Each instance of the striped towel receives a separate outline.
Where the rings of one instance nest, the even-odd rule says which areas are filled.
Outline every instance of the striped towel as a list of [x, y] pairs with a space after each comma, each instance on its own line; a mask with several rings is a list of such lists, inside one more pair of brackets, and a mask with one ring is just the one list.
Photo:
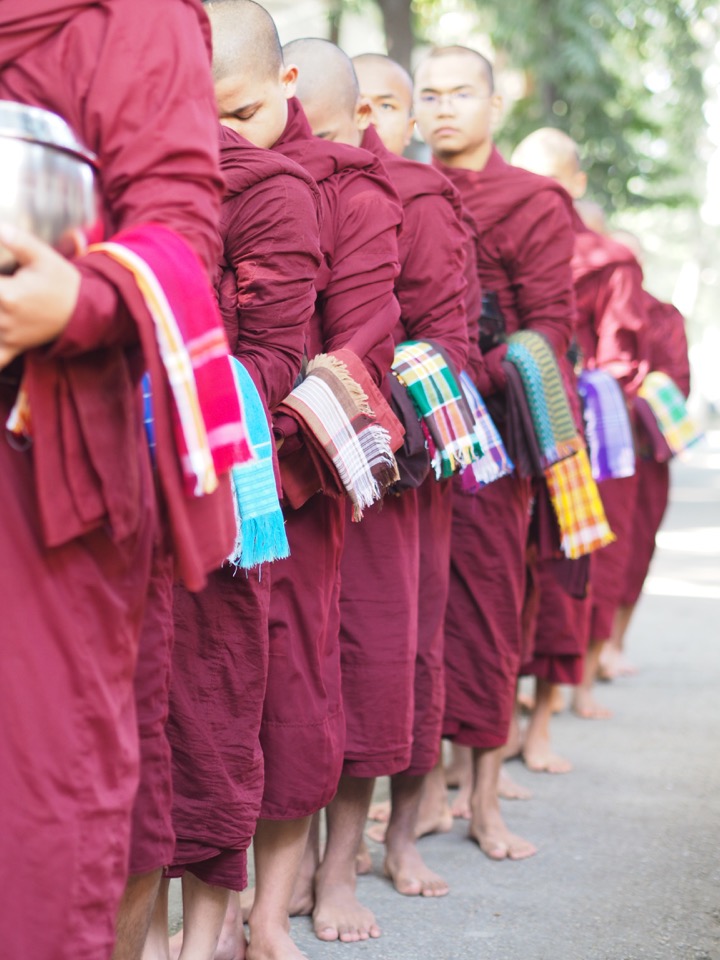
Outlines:
[[590, 464], [586, 451], [582, 448], [572, 456], [559, 461], [545, 469], [544, 474], [560, 530], [562, 551], [568, 559], [577, 559], [611, 543], [616, 539], [608, 524], [596, 484], [592, 476]]
[[672, 379], [666, 374], [659, 371], [653, 371], [646, 376], [637, 394], [648, 403], [654, 415], [660, 430], [673, 454], [677, 455], [686, 450], [702, 438], [703, 433], [688, 412], [684, 396]]
[[579, 377], [578, 387], [583, 403], [583, 410], [593, 478], [598, 481], [631, 477], [635, 472], [635, 455], [632, 430], [623, 393], [616, 380], [605, 371], [597, 370], [585, 370]]
[[234, 549], [228, 560], [236, 567], [249, 568], [289, 556], [290, 551], [278, 495], [273, 462], [273, 442], [264, 406], [252, 379], [242, 363], [231, 355], [230, 361], [254, 456], [252, 460], [233, 466], [231, 476], [238, 532]]
[[[132, 228], [115, 236], [112, 241], [91, 246], [89, 252], [102, 252], [118, 262], [131, 273], [140, 290], [154, 324], [159, 349], [172, 397], [174, 432], [187, 495], [201, 496], [217, 489], [219, 475], [229, 471], [233, 465], [250, 459], [252, 455], [246, 429], [243, 423], [232, 373], [227, 361], [228, 344], [212, 293], [196, 255], [181, 237], [161, 225], [148, 224]], [[209, 316], [216, 320], [213, 324], [206, 323]]]
[[397, 346], [392, 367], [399, 380], [404, 384], [426, 428], [432, 443], [432, 467], [438, 480], [452, 475], [482, 457], [483, 450], [474, 429], [474, 418], [449, 362], [437, 345], [423, 341], [407, 341]]
[[378, 501], [399, 476], [393, 452], [393, 438], [389, 430], [381, 426], [369, 403], [367, 393], [350, 372], [342, 357], [348, 351], [341, 351], [339, 356], [321, 353], [308, 363], [306, 377], [281, 404], [279, 410], [297, 418], [301, 423], [307, 439], [314, 440], [323, 452], [325, 462], [330, 464], [341, 488], [346, 492], [353, 506], [353, 521], [361, 520], [364, 509]]
[[514, 365], [521, 377], [541, 454], [542, 466], [546, 467], [576, 452], [585, 446], [575, 424], [555, 355], [545, 337], [535, 332], [523, 330], [509, 336], [506, 361]]
[[461, 485], [463, 492], [474, 493], [490, 483], [512, 473], [514, 467], [498, 431], [478, 390], [467, 372], [463, 371], [460, 375], [460, 384], [473, 416], [475, 433], [478, 437], [483, 451], [483, 456], [464, 469], [461, 475]]

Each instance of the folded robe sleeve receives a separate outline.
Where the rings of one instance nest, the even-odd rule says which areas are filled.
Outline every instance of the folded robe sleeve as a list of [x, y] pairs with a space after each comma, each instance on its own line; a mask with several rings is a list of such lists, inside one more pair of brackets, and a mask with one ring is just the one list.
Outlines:
[[[231, 350], [245, 365], [271, 410], [291, 391], [301, 365], [308, 323], [313, 312], [315, 300], [314, 282], [321, 259], [316, 204], [305, 183], [293, 176], [279, 175], [263, 181], [224, 202], [221, 217], [221, 231], [224, 241], [224, 256], [228, 268], [221, 280], [220, 303]], [[234, 289], [234, 294], [225, 293], [228, 285]]]
[[322, 317], [324, 350], [329, 353], [342, 348], [349, 349], [363, 360], [375, 382], [379, 385], [391, 367], [394, 351], [393, 331], [400, 315], [400, 309], [394, 294], [394, 283], [399, 272], [397, 230], [400, 220], [399, 203], [367, 177], [354, 173], [338, 184], [340, 202], [334, 212], [336, 231], [331, 277], [320, 298], [319, 307]]
[[593, 317], [596, 340], [595, 362], [597, 367], [605, 370], [617, 380], [628, 397], [633, 397], [649, 369], [648, 356], [650, 345], [648, 341], [648, 320], [643, 298], [641, 269], [638, 264], [628, 262], [607, 266], [598, 274], [593, 307]]

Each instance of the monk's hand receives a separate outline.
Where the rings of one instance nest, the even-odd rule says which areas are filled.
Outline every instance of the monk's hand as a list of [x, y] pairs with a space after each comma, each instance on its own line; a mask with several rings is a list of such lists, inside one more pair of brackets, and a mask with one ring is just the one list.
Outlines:
[[13, 254], [18, 264], [16, 272], [10, 277], [0, 276], [0, 369], [8, 365], [14, 358], [28, 349], [46, 344], [59, 336], [68, 324], [77, 303], [81, 279], [78, 269], [48, 245], [26, 232], [10, 226], [0, 225], [0, 243]]

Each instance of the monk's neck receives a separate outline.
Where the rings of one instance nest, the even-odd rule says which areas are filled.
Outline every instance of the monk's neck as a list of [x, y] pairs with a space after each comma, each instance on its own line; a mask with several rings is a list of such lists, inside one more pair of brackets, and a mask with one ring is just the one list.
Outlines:
[[451, 168], [457, 168], [479, 172], [485, 169], [491, 156], [493, 148], [493, 141], [490, 139], [477, 146], [462, 152], [449, 155], [442, 155], [438, 157], [444, 165]]

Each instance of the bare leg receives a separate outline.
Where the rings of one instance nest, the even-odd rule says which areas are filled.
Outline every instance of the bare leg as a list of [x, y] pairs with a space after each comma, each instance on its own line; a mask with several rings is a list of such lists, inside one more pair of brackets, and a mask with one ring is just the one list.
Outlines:
[[452, 743], [452, 764], [446, 775], [446, 781], [449, 787], [451, 783], [451, 779], [458, 788], [458, 792], [451, 805], [451, 810], [453, 817], [470, 820], [470, 800], [472, 789], [472, 752], [471, 748]]
[[481, 849], [490, 859], [497, 860], [509, 859], [516, 860], [527, 858], [535, 854], [537, 850], [533, 844], [511, 833], [505, 824], [501, 814], [498, 796], [498, 785], [502, 763], [503, 747], [485, 750], [474, 750], [474, 785], [472, 799], [472, 817], [470, 825], [470, 837], [478, 843]]
[[170, 960], [168, 932], [168, 898], [170, 881], [166, 879], [161, 879], [142, 955], [142, 960]]
[[182, 879], [183, 919], [183, 939], [180, 960], [214, 960], [228, 904], [229, 892], [227, 888], [210, 885], [200, 880], [190, 872], [186, 872]]
[[635, 604], [620, 606], [616, 612], [613, 627], [613, 633], [609, 641], [605, 644], [600, 656], [599, 677], [604, 680], [612, 680], [618, 677], [636, 675], [637, 669], [627, 658], [625, 654], [625, 637], [635, 609]]
[[141, 960], [145, 942], [151, 922], [160, 885], [162, 870], [158, 870], [147, 873], [128, 877], [120, 907], [117, 922], [116, 944], [112, 956], [112, 960]]
[[573, 712], [578, 716], [584, 719], [606, 719], [612, 716], [612, 712], [601, 706], [595, 699], [593, 690], [598, 673], [600, 657], [602, 652], [603, 642], [591, 641], [589, 645], [584, 664], [583, 678], [581, 684], [576, 687], [573, 698]]
[[289, 908], [297, 876], [306, 846], [312, 817], [298, 820], [286, 821], [259, 820], [254, 839], [255, 872], [256, 880], [255, 897], [248, 921], [250, 932], [250, 941], [247, 951], [247, 960], [303, 960], [303, 955], [293, 942], [289, 932]]
[[[452, 829], [453, 817], [450, 809], [442, 759], [442, 755], [432, 772], [425, 777], [421, 779], [421, 793], [419, 810], [417, 811], [416, 830], [416, 838], [435, 833], [443, 833], [448, 832]], [[388, 828], [380, 824], [371, 828], [366, 832], [370, 838], [380, 843], [385, 842]]]
[[349, 777], [343, 774], [335, 797], [326, 810], [327, 822], [327, 841], [323, 857], [315, 877], [315, 905], [313, 913], [313, 926], [318, 939], [325, 941], [355, 942], [381, 936], [373, 914], [359, 903], [356, 894], [356, 856], [362, 837], [374, 785], [374, 779]]
[[364, 838], [362, 838], [356, 856], [355, 864], [356, 868], [356, 874], [360, 876], [372, 873], [373, 866], [371, 856]]
[[527, 768], [535, 772], [566, 773], [572, 769], [572, 764], [567, 760], [553, 753], [551, 749], [550, 726], [553, 710], [553, 700], [556, 687], [546, 680], [537, 678], [536, 685], [535, 705], [525, 737], [523, 752], [523, 758]]
[[[446, 895], [449, 891], [448, 883], [426, 866], [417, 848], [418, 822], [422, 802], [424, 782], [429, 778], [400, 774], [392, 777], [392, 815], [387, 829], [386, 844], [385, 872], [399, 893], [408, 896], [438, 897]], [[442, 781], [444, 777], [442, 767], [438, 765], [430, 776]]]
[[[521, 785], [511, 778], [507, 772], [505, 763], [503, 764], [500, 771], [498, 782], [498, 794], [499, 798], [507, 800], [528, 800], [532, 798], [532, 791]], [[469, 815], [467, 819], [471, 819]]]
[[315, 903], [315, 877], [320, 861], [320, 813], [316, 813], [310, 820], [310, 825], [303, 853], [293, 889], [289, 907], [289, 917], [312, 915]]

